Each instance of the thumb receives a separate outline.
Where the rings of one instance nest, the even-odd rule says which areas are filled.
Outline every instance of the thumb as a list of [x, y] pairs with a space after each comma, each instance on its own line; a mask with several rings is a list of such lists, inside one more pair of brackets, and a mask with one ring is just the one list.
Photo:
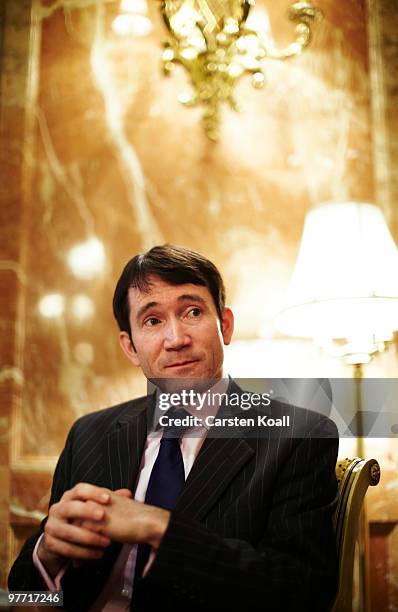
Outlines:
[[114, 491], [115, 494], [123, 497], [132, 498], [132, 492], [128, 489], [119, 489]]

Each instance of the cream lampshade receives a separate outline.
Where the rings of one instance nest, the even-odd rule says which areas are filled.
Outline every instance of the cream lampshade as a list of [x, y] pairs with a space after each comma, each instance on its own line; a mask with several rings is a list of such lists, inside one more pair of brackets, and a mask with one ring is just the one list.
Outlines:
[[275, 323], [278, 330], [290, 336], [311, 337], [320, 345], [334, 347], [334, 354], [345, 357], [349, 363], [367, 363], [375, 352], [382, 349], [384, 342], [392, 339], [393, 331], [398, 329], [398, 252], [381, 211], [376, 205], [362, 202], [326, 202], [307, 213], [298, 257], [289, 287], [285, 308], [277, 315]]

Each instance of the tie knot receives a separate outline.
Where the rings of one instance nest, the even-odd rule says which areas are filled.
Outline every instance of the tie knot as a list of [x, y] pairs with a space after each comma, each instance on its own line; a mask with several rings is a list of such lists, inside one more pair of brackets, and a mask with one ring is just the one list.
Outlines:
[[167, 411], [164, 417], [163, 433], [162, 440], [177, 440], [183, 437], [186, 432], [192, 425], [191, 421], [193, 417], [186, 411], [182, 408], [178, 407]]

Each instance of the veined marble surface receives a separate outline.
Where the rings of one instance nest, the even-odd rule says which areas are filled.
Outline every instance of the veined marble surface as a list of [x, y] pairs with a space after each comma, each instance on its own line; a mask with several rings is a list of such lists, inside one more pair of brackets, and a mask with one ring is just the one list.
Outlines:
[[[39, 497], [28, 491], [29, 471], [48, 472], [61, 449], [69, 426], [80, 415], [139, 395], [146, 389], [144, 380], [121, 355], [111, 308], [113, 288], [124, 263], [134, 254], [162, 241], [193, 247], [215, 261], [225, 275], [229, 302], [237, 313], [237, 339], [270, 339], [263, 365], [280, 355], [271, 320], [281, 306], [297, 252], [306, 212], [318, 202], [339, 199], [376, 200], [372, 136], [374, 118], [368, 54], [366, 1], [316, 0], [325, 17], [314, 25], [313, 45], [301, 56], [283, 63], [265, 59], [266, 86], [260, 91], [252, 89], [248, 78], [241, 81], [236, 92], [243, 112], [223, 111], [219, 143], [208, 142], [200, 125], [201, 110], [182, 108], [176, 96], [188, 86], [187, 76], [179, 68], [171, 78], [162, 77], [160, 57], [166, 34], [157, 12], [158, 2], [148, 2], [154, 30], [144, 38], [123, 38], [112, 32], [112, 22], [119, 10], [119, 2], [104, 0], [6, 0], [5, 13], [2, 100], [5, 180], [0, 187], [4, 235], [1, 246], [0, 269], [2, 343], [0, 445], [2, 490], [10, 490], [16, 523], [45, 511], [49, 482], [47, 475], [36, 476]], [[383, 3], [384, 44], [391, 61], [384, 68], [389, 129], [388, 147], [394, 152], [398, 144], [395, 93], [397, 45], [393, 40], [396, 9], [392, 0]], [[257, 11], [267, 11], [275, 42], [283, 46], [293, 39], [293, 28], [284, 15], [290, 1], [257, 0]], [[299, 375], [307, 365], [309, 375], [351, 375], [348, 371], [305, 347]], [[397, 376], [397, 358], [390, 352], [379, 375]], [[293, 377], [299, 366], [287, 350], [286, 371]], [[386, 456], [387, 466], [397, 466], [396, 443]], [[396, 210], [388, 211], [397, 240]], [[8, 508], [1, 508], [0, 524], [8, 523]], [[20, 474], [10, 483], [10, 467]], [[390, 193], [397, 189], [394, 176]], [[392, 477], [389, 487], [398, 490]]]
[[[314, 26], [314, 40], [308, 52], [287, 62], [264, 61], [268, 84], [262, 91], [252, 90], [248, 79], [243, 79], [236, 93], [243, 109], [240, 115], [224, 110], [219, 144], [208, 142], [199, 123], [200, 110], [181, 107], [176, 95], [188, 85], [182, 70], [165, 79], [160, 70], [161, 44], [166, 35], [154, 3], [149, 4], [154, 30], [144, 38], [117, 37], [111, 27], [120, 5], [116, 2], [77, 0], [50, 2], [33, 1], [26, 106], [30, 139], [24, 142], [25, 180], [24, 221], [20, 265], [27, 281], [22, 291], [20, 365], [25, 381], [19, 403], [22, 418], [19, 456], [57, 455], [67, 426], [82, 413], [126, 399], [142, 387], [142, 381], [121, 358], [110, 307], [114, 284], [124, 262], [138, 251], [165, 240], [186, 245], [210, 255], [224, 272], [231, 302], [237, 311], [237, 337], [273, 336], [272, 317], [281, 304], [297, 250], [305, 214], [311, 206], [324, 200], [347, 198], [373, 200], [370, 105], [365, 10], [363, 2], [340, 3], [318, 0], [325, 17]], [[294, 37], [293, 29], [284, 15], [289, 2], [274, 3], [258, 1], [256, 10], [268, 12], [275, 41], [282, 46]], [[72, 270], [73, 249], [83, 247], [79, 258], [100, 258], [91, 270]]]

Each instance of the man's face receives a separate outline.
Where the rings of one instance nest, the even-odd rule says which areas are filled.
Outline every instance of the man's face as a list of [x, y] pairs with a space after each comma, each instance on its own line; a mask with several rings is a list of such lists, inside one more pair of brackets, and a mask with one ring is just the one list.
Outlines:
[[130, 318], [131, 334], [134, 346], [126, 332], [120, 332], [120, 341], [123, 351], [134, 364], [141, 367], [146, 377], [151, 380], [174, 378], [208, 379], [215, 380], [221, 378], [224, 352], [222, 346], [230, 343], [233, 330], [233, 314], [229, 308], [224, 308], [221, 326], [213, 299], [207, 287], [191, 284], [171, 285], [156, 276], [151, 276], [148, 291], [142, 292], [136, 288], [130, 288], [128, 294], [130, 309]]

